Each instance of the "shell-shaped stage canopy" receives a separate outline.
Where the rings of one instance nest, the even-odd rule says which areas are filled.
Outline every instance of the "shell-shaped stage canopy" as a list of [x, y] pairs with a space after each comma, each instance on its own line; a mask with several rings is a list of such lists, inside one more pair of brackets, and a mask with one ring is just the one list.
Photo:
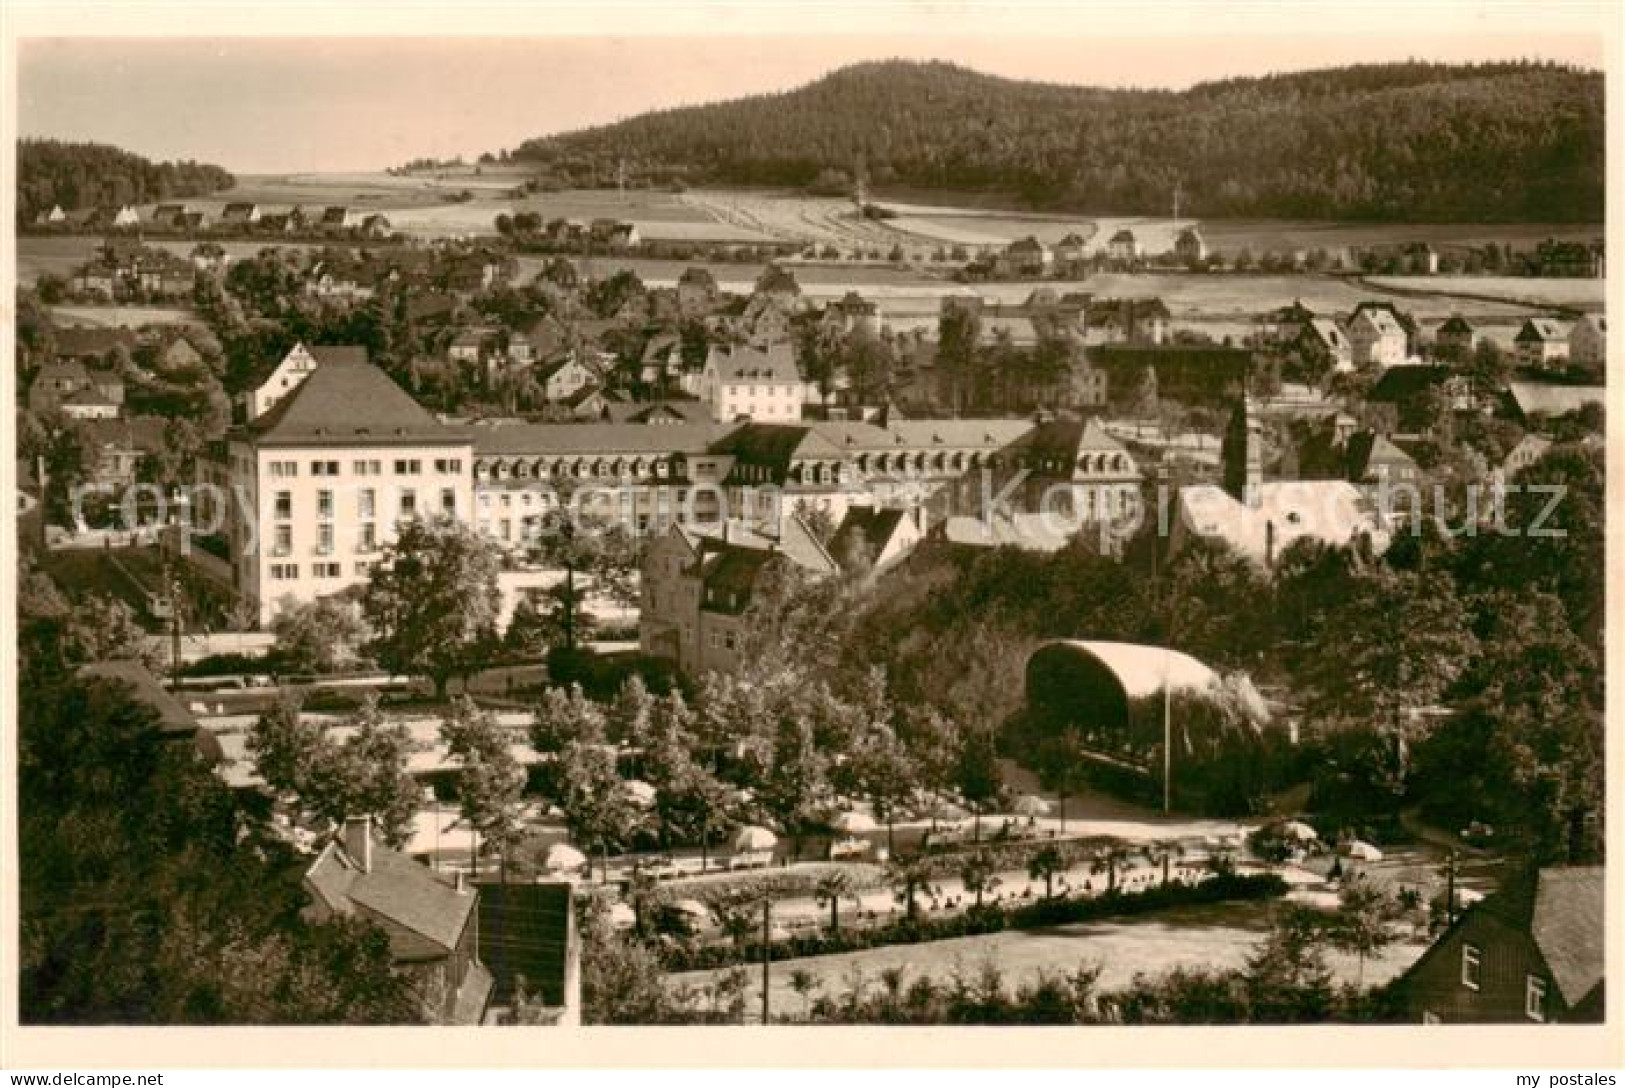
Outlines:
[[1056, 640], [1039, 647], [1029, 658], [1026, 669], [1026, 691], [1029, 707], [1055, 720], [1127, 726], [1131, 704], [1161, 696], [1164, 691], [1180, 699], [1191, 699], [1239, 710], [1257, 726], [1268, 722], [1269, 714], [1264, 700], [1244, 674], [1226, 677], [1186, 653], [1161, 647], [1111, 641]]

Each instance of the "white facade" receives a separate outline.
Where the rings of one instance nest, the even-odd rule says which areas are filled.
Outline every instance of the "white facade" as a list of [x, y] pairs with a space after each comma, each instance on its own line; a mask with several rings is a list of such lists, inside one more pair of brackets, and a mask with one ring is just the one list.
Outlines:
[[243, 407], [245, 420], [257, 419], [301, 384], [317, 367], [317, 360], [303, 344], [297, 344], [260, 386], [238, 396]]
[[800, 420], [805, 389], [787, 343], [763, 350], [740, 347], [730, 352], [713, 348], [701, 373], [696, 393], [707, 405], [714, 419], [723, 423], [746, 417], [755, 422], [795, 422]]
[[257, 607], [260, 623], [269, 623], [285, 596], [306, 603], [362, 583], [385, 545], [394, 541], [398, 524], [410, 518], [451, 514], [469, 521], [474, 509], [472, 444], [466, 440], [408, 446], [347, 442], [321, 447], [262, 447], [240, 440], [229, 443], [227, 473], [233, 510], [231, 536], [238, 592]]
[[1361, 310], [1349, 323], [1348, 334], [1353, 364], [1358, 367], [1371, 367], [1384, 368], [1404, 364], [1407, 356], [1406, 332], [1392, 314], [1382, 310]]

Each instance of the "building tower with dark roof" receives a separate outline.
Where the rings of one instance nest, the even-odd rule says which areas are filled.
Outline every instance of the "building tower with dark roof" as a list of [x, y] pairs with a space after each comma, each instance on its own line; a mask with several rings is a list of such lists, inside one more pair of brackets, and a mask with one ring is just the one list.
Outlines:
[[1233, 412], [1221, 447], [1224, 489], [1238, 501], [1248, 506], [1258, 506], [1263, 482], [1263, 429], [1251, 397], [1245, 394]]

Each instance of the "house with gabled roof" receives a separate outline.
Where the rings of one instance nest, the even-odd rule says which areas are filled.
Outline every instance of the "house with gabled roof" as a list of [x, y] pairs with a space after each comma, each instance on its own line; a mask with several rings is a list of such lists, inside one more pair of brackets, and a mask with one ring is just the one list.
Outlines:
[[1463, 358], [1473, 351], [1476, 343], [1476, 331], [1472, 324], [1459, 314], [1455, 314], [1439, 325], [1434, 337], [1436, 348]]
[[1107, 254], [1110, 259], [1123, 261], [1132, 261], [1140, 257], [1140, 247], [1139, 242], [1135, 234], [1131, 229], [1124, 227], [1115, 232], [1107, 242]]
[[1586, 313], [1576, 320], [1570, 328], [1568, 340], [1568, 358], [1572, 364], [1596, 367], [1605, 363], [1607, 351], [1607, 320], [1605, 315], [1600, 313]]
[[877, 574], [904, 560], [925, 537], [926, 513], [922, 506], [912, 509], [854, 506], [848, 509], [828, 547], [829, 554], [849, 573], [861, 569]]
[[261, 210], [258, 204], [251, 202], [232, 202], [224, 205], [221, 212], [219, 222], [222, 227], [250, 226], [259, 222], [261, 215]]
[[221, 519], [236, 593], [257, 608], [261, 623], [268, 622], [285, 601], [309, 602], [361, 584], [400, 524], [415, 517], [447, 515], [473, 519], [473, 445], [468, 433], [440, 422], [367, 358], [360, 346], [299, 346], [255, 393], [270, 405], [230, 432], [199, 469], [205, 480], [224, 489], [220, 494], [246, 497], [213, 514]]
[[1605, 878], [1603, 866], [1549, 867], [1518, 875], [1499, 890], [1472, 905], [1394, 984], [1414, 1022], [1500, 1024], [1561, 1023], [1600, 1023], [1604, 1020]]
[[648, 546], [642, 568], [642, 607], [640, 613], [640, 646], [644, 652], [674, 661], [684, 672], [697, 677], [709, 672], [730, 673], [738, 669], [745, 648], [745, 617], [759, 585], [778, 567], [790, 567], [806, 577], [823, 578], [836, 574], [840, 566], [799, 517], [791, 515], [770, 533], [727, 519], [715, 527], [675, 524]]
[[1352, 361], [1355, 367], [1384, 369], [1405, 364], [1408, 340], [1405, 330], [1393, 312], [1378, 308], [1363, 308], [1356, 311], [1348, 323], [1347, 336], [1351, 346]]
[[1189, 263], [1199, 262], [1206, 259], [1207, 251], [1205, 241], [1197, 227], [1193, 225], [1180, 230], [1174, 241], [1173, 254], [1178, 261]]
[[714, 419], [724, 422], [745, 418], [761, 422], [793, 422], [801, 419], [804, 388], [791, 345], [782, 341], [766, 347], [742, 346], [712, 346], [699, 379], [698, 397], [709, 406]]
[[1531, 317], [1526, 320], [1515, 337], [1515, 349], [1519, 365], [1531, 367], [1546, 367], [1569, 359], [1569, 327], [1557, 319], [1546, 317]]
[[686, 269], [679, 277], [676, 290], [679, 309], [685, 318], [703, 316], [710, 313], [717, 303], [721, 293], [715, 277], [708, 268], [693, 266]]
[[459, 875], [448, 879], [375, 839], [370, 816], [347, 819], [340, 833], [320, 851], [302, 880], [310, 901], [304, 915], [317, 923], [334, 917], [356, 919], [377, 926], [388, 938], [392, 969], [407, 982], [426, 1018], [435, 1024], [476, 1025], [483, 1022], [493, 986], [492, 976], [479, 956], [478, 892]]

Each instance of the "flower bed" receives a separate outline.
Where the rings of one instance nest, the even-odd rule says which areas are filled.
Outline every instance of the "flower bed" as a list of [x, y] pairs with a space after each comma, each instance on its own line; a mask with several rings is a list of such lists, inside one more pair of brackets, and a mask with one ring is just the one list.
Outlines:
[[[769, 944], [772, 959], [781, 960], [851, 952], [892, 945], [911, 944], [992, 933], [1008, 929], [1029, 929], [1143, 914], [1182, 905], [1275, 898], [1285, 894], [1288, 885], [1275, 874], [1256, 875], [1220, 875], [1194, 884], [1170, 883], [1135, 893], [1111, 892], [1084, 898], [1052, 898], [1018, 906], [1005, 907], [989, 904], [944, 918], [903, 918], [879, 927], [844, 928], [839, 932], [794, 937]], [[705, 970], [761, 961], [761, 946], [675, 944], [662, 950], [663, 965], [670, 972]]]

